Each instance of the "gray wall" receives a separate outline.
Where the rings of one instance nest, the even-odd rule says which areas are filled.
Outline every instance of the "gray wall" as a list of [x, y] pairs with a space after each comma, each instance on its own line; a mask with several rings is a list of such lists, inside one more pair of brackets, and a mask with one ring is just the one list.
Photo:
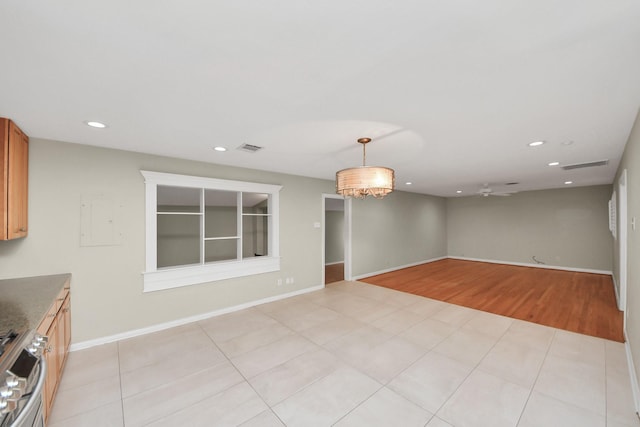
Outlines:
[[[626, 330], [628, 342], [631, 349], [636, 370], [640, 369], [640, 261], [640, 239], [638, 235], [640, 231], [640, 192], [640, 113], [639, 113], [626, 146], [623, 157], [618, 170], [615, 181], [617, 183], [621, 173], [625, 168], [627, 172], [627, 200], [628, 204], [627, 243], [627, 315]], [[618, 250], [614, 245], [615, 261], [614, 278], [619, 278], [618, 264]], [[636, 220], [636, 230], [632, 230], [631, 220], [634, 216]], [[638, 378], [638, 371], [635, 376]]]
[[[37, 139], [32, 138], [30, 150], [29, 236], [25, 239], [0, 243], [0, 278], [21, 277], [68, 272], [72, 273], [72, 313], [73, 341], [78, 342], [111, 335], [208, 312], [321, 284], [321, 230], [313, 228], [313, 223], [321, 219], [321, 194], [332, 190], [332, 182], [209, 164]], [[144, 294], [142, 276], [145, 266], [145, 188], [140, 169], [283, 185], [280, 195], [280, 227], [281, 272], [270, 273]], [[119, 226], [123, 236], [121, 245], [80, 247], [80, 202], [83, 195], [109, 193], [123, 205]], [[295, 277], [295, 284], [277, 287], [277, 278]]]
[[328, 264], [340, 262], [344, 262], [344, 211], [325, 211], [325, 263]]
[[352, 258], [352, 275], [357, 277], [370, 273], [441, 257], [446, 256], [446, 202], [444, 198], [404, 192], [394, 192], [380, 200], [369, 198], [362, 200], [354, 199], [352, 203]]
[[517, 193], [509, 197], [467, 197], [447, 199], [447, 220], [448, 254], [454, 256], [524, 263], [534, 263], [532, 256], [548, 265], [608, 271], [612, 271], [612, 236], [608, 228], [608, 203], [612, 190], [612, 186], [604, 185]]
[[[29, 200], [29, 237], [14, 241], [0, 242], [0, 279], [72, 272], [72, 331], [74, 344], [209, 312], [265, 298], [321, 285], [322, 263], [322, 233], [312, 225], [322, 220], [322, 194], [334, 192], [334, 182], [259, 171], [32, 138], [30, 143]], [[283, 185], [280, 195], [280, 237], [281, 271], [143, 294], [142, 272], [145, 268], [145, 189], [141, 169], [145, 170]], [[395, 193], [385, 200], [355, 201], [354, 254], [353, 267], [359, 273], [375, 271], [382, 266], [397, 266], [445, 254], [444, 215], [444, 199], [405, 193]], [[80, 246], [81, 200], [88, 195], [110, 195], [122, 205], [118, 226], [122, 234], [121, 244], [111, 246]], [[404, 224], [415, 222], [410, 231], [394, 231], [399, 217]], [[277, 287], [277, 278], [294, 277], [294, 284]], [[427, 238], [418, 238], [418, 232]]]

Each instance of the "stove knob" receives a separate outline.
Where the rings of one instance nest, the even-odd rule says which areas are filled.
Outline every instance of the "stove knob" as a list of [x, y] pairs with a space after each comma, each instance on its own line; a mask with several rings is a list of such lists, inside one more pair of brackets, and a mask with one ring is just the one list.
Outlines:
[[0, 398], [4, 398], [5, 399], [9, 398], [13, 394], [11, 390], [7, 387], [6, 386], [0, 388]]
[[18, 390], [21, 396], [26, 390], [26, 379], [15, 376], [10, 376], [8, 377], [7, 377], [5, 382], [8, 388], [11, 389]]
[[0, 398], [4, 398], [8, 401], [16, 399], [19, 399], [22, 395], [22, 394], [21, 390], [5, 386], [0, 388]]
[[30, 352], [30, 353], [36, 356], [40, 356], [44, 347], [44, 342], [37, 342], [33, 341], [26, 350]]
[[2, 397], [0, 397], [0, 415], [9, 414], [7, 413], [13, 412], [16, 408], [17, 410], [17, 400], [12, 399], [12, 400], [7, 399]]
[[18, 385], [18, 382], [17, 377], [13, 376], [10, 376], [6, 378], [6, 386], [12, 388]]
[[48, 337], [40, 335], [41, 334], [36, 334], [34, 337], [33, 341], [35, 344], [35, 342], [43, 344], [47, 342], [48, 342]]

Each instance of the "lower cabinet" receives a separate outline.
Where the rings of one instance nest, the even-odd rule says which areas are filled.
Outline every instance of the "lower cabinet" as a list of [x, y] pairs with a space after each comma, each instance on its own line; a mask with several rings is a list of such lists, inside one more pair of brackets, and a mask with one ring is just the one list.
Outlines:
[[67, 357], [71, 338], [71, 320], [69, 287], [67, 283], [54, 302], [38, 328], [38, 333], [48, 337], [48, 342], [43, 354], [47, 367], [47, 373], [43, 393], [43, 400], [45, 423], [48, 420]]

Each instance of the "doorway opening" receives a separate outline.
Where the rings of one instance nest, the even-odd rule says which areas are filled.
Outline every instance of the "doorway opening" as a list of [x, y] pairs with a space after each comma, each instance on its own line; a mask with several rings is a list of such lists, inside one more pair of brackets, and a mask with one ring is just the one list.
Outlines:
[[351, 200], [338, 195], [323, 194], [322, 251], [322, 284], [327, 284], [345, 280], [350, 280], [351, 276], [351, 223], [350, 219], [351, 205]]

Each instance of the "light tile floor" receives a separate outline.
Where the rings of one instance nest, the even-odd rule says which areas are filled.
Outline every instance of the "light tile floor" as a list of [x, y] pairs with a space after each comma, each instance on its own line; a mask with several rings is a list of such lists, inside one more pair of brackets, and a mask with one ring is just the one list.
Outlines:
[[503, 426], [536, 427], [570, 426], [639, 427], [640, 423], [634, 411], [623, 344], [503, 317], [358, 282], [338, 282], [322, 290], [120, 342], [71, 353], [50, 420], [49, 427], [186, 426], [426, 426], [430, 427]]

